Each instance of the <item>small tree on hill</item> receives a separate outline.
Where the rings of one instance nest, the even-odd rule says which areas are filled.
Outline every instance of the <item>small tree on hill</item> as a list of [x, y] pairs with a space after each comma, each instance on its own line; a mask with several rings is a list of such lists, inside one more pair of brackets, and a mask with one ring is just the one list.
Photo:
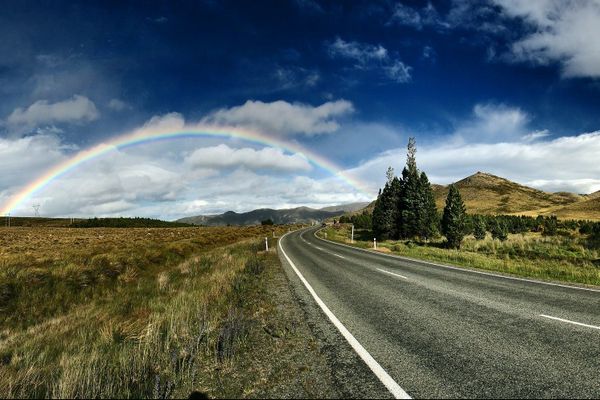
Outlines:
[[478, 215], [474, 218], [473, 223], [473, 233], [476, 240], [481, 240], [485, 239], [486, 235], [486, 225], [485, 221], [483, 217], [479, 215]]
[[466, 218], [466, 209], [458, 190], [455, 185], [450, 185], [450, 187], [445, 206], [441, 223], [443, 233], [446, 237], [448, 246], [451, 248], [460, 248], [461, 242], [465, 234]]
[[505, 241], [508, 237], [508, 229], [505, 222], [499, 218], [495, 218], [492, 222], [490, 230], [491, 230], [492, 237], [495, 239], [499, 239], [501, 241]]
[[557, 220], [556, 216], [551, 216], [544, 219], [543, 228], [543, 235], [548, 236], [553, 236], [557, 234], [558, 228], [558, 220]]

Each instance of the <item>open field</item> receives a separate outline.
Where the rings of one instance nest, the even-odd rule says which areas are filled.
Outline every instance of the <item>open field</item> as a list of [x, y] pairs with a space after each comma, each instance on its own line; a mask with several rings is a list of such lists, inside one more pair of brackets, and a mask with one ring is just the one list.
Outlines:
[[[403, 240], [378, 243], [378, 250], [413, 258], [452, 264], [461, 266], [505, 273], [525, 277], [532, 277], [538, 279], [600, 286], [600, 249], [587, 246], [586, 238], [575, 233], [571, 236], [559, 236], [545, 237], [538, 233], [510, 234], [505, 242], [490, 237], [489, 232], [485, 240], [477, 241], [471, 236], [465, 237], [460, 250], [446, 249], [441, 238], [425, 243]], [[318, 233], [322, 237], [350, 245], [350, 225], [341, 224], [334, 227], [328, 227]], [[369, 231], [355, 230], [355, 246], [365, 248], [373, 248], [373, 238]]]
[[246, 227], [242, 228], [87, 229], [49, 228], [13, 228], [0, 230], [0, 397], [188, 397], [194, 390], [212, 397], [308, 396], [317, 397], [336, 395], [328, 379], [330, 372], [291, 294], [274, 251], [264, 252], [264, 236], [270, 236], [274, 228], [280, 235], [288, 227]]

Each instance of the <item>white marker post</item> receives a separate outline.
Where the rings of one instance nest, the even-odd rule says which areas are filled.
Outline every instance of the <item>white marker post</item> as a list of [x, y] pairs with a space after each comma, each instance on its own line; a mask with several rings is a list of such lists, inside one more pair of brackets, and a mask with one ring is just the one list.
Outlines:
[[266, 252], [270, 251], [269, 250], [268, 243], [268, 239], [269, 238], [265, 237], [265, 244]]
[[354, 243], [354, 226], [352, 223], [351, 230], [351, 243]]
[[373, 241], [374, 243], [374, 248], [376, 251], [377, 247], [377, 242], [375, 237]]

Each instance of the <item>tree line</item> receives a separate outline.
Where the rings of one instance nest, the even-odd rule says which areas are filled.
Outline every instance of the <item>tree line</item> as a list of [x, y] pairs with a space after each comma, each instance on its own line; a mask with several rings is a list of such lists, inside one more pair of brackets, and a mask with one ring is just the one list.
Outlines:
[[117, 218], [94, 218], [83, 220], [79, 220], [72, 224], [71, 227], [82, 228], [94, 228], [99, 227], [122, 228], [160, 228], [167, 227], [171, 228], [180, 227], [190, 227], [195, 225], [179, 222], [172, 222], [155, 219], [138, 217], [131, 218], [127, 217], [121, 217]]

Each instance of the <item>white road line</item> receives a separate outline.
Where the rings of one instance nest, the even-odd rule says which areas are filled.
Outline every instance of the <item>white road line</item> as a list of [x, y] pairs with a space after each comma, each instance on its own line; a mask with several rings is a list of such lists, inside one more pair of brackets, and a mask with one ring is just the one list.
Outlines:
[[379, 271], [388, 274], [398, 277], [408, 280], [409, 279], [405, 276], [395, 273], [387, 271], [382, 269], [376, 268]]
[[578, 322], [560, 318], [542, 314], [538, 316], [551, 319], [572, 324], [600, 330], [600, 326], [598, 326], [590, 325]]
[[412, 399], [393, 379], [370, 354], [355, 338], [333, 313], [318, 296], [314, 290], [285, 252], [281, 244], [287, 233], [278, 241], [279, 248], [287, 261], [301, 281], [315, 300], [325, 314], [345, 338], [355, 351], [396, 399]]
[[504, 279], [528, 282], [529, 283], [539, 284], [586, 291], [596, 292], [600, 293], [600, 289], [589, 288], [576, 286], [566, 285], [557, 283], [547, 282], [530, 279], [502, 275], [489, 272], [479, 271], [471, 269], [435, 263], [413, 258], [383, 253], [344, 244], [319, 237], [316, 234], [320, 229], [312, 234], [319, 240], [331, 243], [332, 244], [349, 248], [365, 252], [371, 254], [419, 263], [426, 264], [438, 267], [471, 273], [496, 277]]

